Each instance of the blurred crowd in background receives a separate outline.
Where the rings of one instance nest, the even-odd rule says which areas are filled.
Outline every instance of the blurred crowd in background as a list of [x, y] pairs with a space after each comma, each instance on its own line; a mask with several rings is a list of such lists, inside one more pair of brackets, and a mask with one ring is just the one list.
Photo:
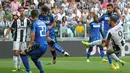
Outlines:
[[[23, 6], [25, 9], [25, 16], [29, 18], [30, 18], [31, 14], [31, 12], [33, 9], [37, 9], [39, 11], [39, 15], [41, 13], [40, 9], [42, 5], [46, 5], [50, 10], [50, 12], [48, 13], [52, 14], [55, 19], [56, 23], [55, 29], [55, 33], [57, 37], [79, 37], [83, 38], [86, 36], [88, 36], [87, 31], [88, 31], [87, 29], [89, 25], [93, 20], [93, 15], [97, 14], [99, 18], [104, 14], [106, 13], [107, 9], [107, 4], [111, 3], [113, 4], [115, 8], [117, 8], [122, 16], [122, 20], [124, 24], [126, 39], [130, 39], [130, 4], [130, 0], [0, 0], [0, 37], [2, 38], [5, 33], [6, 30], [11, 26], [11, 22], [15, 19], [15, 13], [12, 13], [16, 11], [17, 11], [20, 6]], [[12, 38], [12, 33], [10, 36], [9, 34], [9, 38]]]

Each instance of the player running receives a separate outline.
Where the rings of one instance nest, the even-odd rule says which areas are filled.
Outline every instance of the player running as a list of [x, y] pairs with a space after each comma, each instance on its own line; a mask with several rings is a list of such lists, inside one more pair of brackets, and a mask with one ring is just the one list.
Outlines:
[[115, 53], [117, 53], [121, 51], [123, 48], [124, 50], [125, 41], [124, 37], [123, 28], [121, 25], [117, 24], [117, 20], [115, 16], [111, 16], [110, 19], [110, 23], [111, 29], [109, 29], [106, 39], [102, 40], [98, 40], [90, 43], [82, 41], [84, 42], [81, 42], [87, 46], [93, 45], [97, 45], [101, 44], [105, 46], [107, 49], [106, 48], [107, 52], [107, 55], [116, 61], [117, 61], [114, 66], [113, 62], [111, 65], [112, 70], [119, 69], [120, 68], [117, 62], [121, 63], [124, 67], [124, 61], [120, 60], [116, 55]]
[[[44, 6], [43, 6], [41, 10], [41, 14], [42, 13], [39, 17], [39, 19], [43, 21], [45, 24], [46, 22], [46, 25], [50, 33], [49, 32], [49, 36], [55, 43], [56, 41], [56, 37], [54, 32], [54, 28], [53, 27], [55, 24], [53, 16], [48, 13], [49, 11], [48, 7]], [[57, 43], [53, 44], [52, 42], [47, 44], [49, 44], [49, 47], [53, 57], [53, 64], [57, 63], [56, 62], [56, 51], [55, 50], [59, 51], [61, 53], [65, 55], [63, 56], [69, 56], [69, 53], [63, 50], [61, 46], [60, 47]]]
[[[103, 37], [102, 29], [101, 31], [102, 26], [101, 25], [98, 21], [99, 20], [97, 15], [96, 15], [94, 16], [93, 17], [94, 21], [90, 23], [89, 28], [88, 27], [89, 31], [90, 38], [89, 42], [93, 42], [94, 41], [102, 39], [101, 38], [100, 33], [101, 33]], [[97, 45], [95, 46], [100, 48], [100, 50], [102, 61], [103, 62], [107, 62], [107, 60], [105, 60], [104, 55], [104, 51], [102, 45]], [[87, 58], [86, 62], [90, 62], [89, 58], [94, 46], [96, 45], [91, 45], [93, 46], [89, 46], [89, 49], [87, 53]]]

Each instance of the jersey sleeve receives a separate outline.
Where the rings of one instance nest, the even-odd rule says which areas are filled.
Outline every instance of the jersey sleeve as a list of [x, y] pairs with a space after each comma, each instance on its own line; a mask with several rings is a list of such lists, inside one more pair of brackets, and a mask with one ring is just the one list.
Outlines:
[[54, 21], [54, 17], [52, 15], [50, 16], [51, 20], [50, 20], [52, 24]]
[[112, 37], [111, 32], [109, 30], [106, 38], [106, 40], [110, 40]]
[[99, 19], [99, 23], [100, 22], [104, 20], [104, 15], [105, 17], [104, 13]]
[[28, 18], [27, 20], [27, 26], [30, 27], [31, 27], [31, 22]]
[[31, 30], [32, 32], [36, 32], [36, 23], [35, 21], [32, 25]]
[[15, 20], [12, 22], [11, 29], [13, 29], [17, 27], [17, 20]]

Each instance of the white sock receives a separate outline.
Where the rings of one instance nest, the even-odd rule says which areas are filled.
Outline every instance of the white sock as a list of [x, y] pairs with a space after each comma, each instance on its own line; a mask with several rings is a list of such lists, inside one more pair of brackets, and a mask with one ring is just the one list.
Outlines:
[[102, 40], [97, 40], [92, 42], [89, 44], [93, 46], [94, 45], [101, 45], [102, 44]]
[[16, 68], [18, 68], [18, 56], [13, 55], [13, 60], [15, 69]]
[[22, 61], [20, 55], [18, 57], [18, 69], [22, 68], [21, 67]]
[[120, 62], [120, 60], [116, 55], [114, 52], [112, 55], [111, 53], [111, 56], [115, 61]]

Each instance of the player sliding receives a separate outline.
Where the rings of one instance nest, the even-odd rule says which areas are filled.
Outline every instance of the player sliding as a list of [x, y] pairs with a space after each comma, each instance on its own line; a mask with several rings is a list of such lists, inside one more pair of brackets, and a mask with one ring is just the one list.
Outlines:
[[[101, 45], [101, 44], [108, 49], [106, 49], [107, 51], [107, 55], [113, 59], [118, 62], [122, 65], [124, 66], [124, 61], [123, 61], [117, 57], [115, 53], [119, 53], [123, 48], [124, 50], [125, 41], [123, 31], [123, 27], [121, 25], [117, 24], [117, 21], [115, 16], [111, 16], [110, 19], [110, 24], [109, 24], [111, 27], [111, 29], [109, 29], [106, 39], [100, 40], [95, 41], [90, 43], [82, 41], [82, 43], [88, 47], [88, 46], [93, 45]], [[118, 64], [118, 63], [113, 64], [112, 62], [111, 67], [113, 70], [118, 69], [120, 68]]]

